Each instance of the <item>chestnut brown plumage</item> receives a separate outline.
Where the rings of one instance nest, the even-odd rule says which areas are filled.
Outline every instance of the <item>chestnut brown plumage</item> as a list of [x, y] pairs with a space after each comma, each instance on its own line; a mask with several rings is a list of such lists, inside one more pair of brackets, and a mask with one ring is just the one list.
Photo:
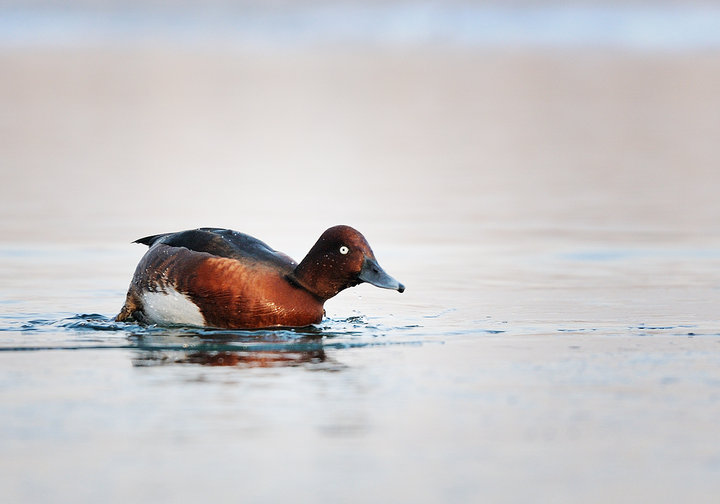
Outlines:
[[138, 264], [126, 297], [126, 302], [115, 320], [151, 323], [173, 324], [173, 313], [158, 318], [157, 313], [145, 309], [146, 293], [163, 294], [178, 293], [197, 307], [206, 326], [224, 328], [300, 327], [317, 323], [322, 320], [324, 302], [346, 288], [365, 282], [403, 292], [405, 287], [382, 270], [364, 236], [350, 226], [335, 226], [325, 231], [299, 264], [283, 253], [275, 251], [261, 241], [246, 234], [224, 229], [204, 228], [176, 233], [149, 236], [136, 241], [151, 247]]

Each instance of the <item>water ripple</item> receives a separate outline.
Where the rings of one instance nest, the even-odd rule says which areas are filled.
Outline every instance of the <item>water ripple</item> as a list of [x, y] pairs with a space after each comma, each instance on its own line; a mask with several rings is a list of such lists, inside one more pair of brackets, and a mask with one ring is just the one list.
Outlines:
[[414, 324], [408, 327], [401, 326], [397, 327], [369, 321], [365, 316], [353, 316], [345, 318], [326, 318], [318, 325], [299, 328], [287, 328], [252, 330], [235, 330], [207, 328], [142, 326], [132, 323], [117, 322], [112, 318], [95, 313], [54, 318], [15, 318], [5, 327], [0, 327], [0, 331], [26, 335], [20, 338], [13, 334], [0, 343], [0, 351], [96, 350], [101, 349], [130, 349], [156, 352], [161, 351], [165, 352], [194, 350], [213, 353], [232, 352], [314, 352], [326, 349], [338, 349], [401, 344], [421, 344], [421, 340], [393, 339], [386, 337], [400, 330], [412, 330], [421, 326]]

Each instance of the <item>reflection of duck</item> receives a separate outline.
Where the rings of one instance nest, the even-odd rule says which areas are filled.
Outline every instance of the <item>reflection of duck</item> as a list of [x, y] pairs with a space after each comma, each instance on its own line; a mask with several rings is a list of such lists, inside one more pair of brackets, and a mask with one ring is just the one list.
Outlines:
[[164, 325], [182, 325], [230, 328], [297, 327], [318, 323], [322, 320], [324, 302], [346, 288], [367, 282], [379, 287], [404, 291], [404, 286], [390, 276], [379, 266], [369, 245], [361, 233], [348, 226], [336, 226], [325, 231], [300, 264], [253, 237], [231, 230], [204, 228], [176, 233], [156, 235], [136, 240], [151, 247], [138, 264], [123, 307], [115, 320]]
[[186, 352], [176, 352], [156, 351], [144, 352], [132, 360], [135, 366], [153, 366], [175, 364], [197, 364], [207, 366], [230, 366], [247, 368], [292, 367], [307, 364], [317, 364], [326, 362], [327, 357], [323, 349], [308, 351], [230, 351], [210, 352], [206, 351]]

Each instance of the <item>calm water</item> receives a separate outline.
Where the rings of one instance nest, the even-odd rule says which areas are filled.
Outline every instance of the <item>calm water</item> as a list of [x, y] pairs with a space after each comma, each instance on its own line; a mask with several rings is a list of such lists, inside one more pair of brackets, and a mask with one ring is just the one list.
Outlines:
[[363, 286], [346, 292], [328, 303], [328, 318], [317, 327], [300, 330], [246, 332], [150, 328], [112, 322], [142, 247], [11, 246], [1, 248], [0, 411], [3, 489], [11, 501], [190, 501], [202, 498], [264, 502], [281, 500], [457, 502], [546, 500], [627, 501], [641, 499], [702, 501], [719, 490], [720, 446], [716, 426], [720, 403], [720, 330], [711, 317], [720, 296], [720, 249], [634, 246], [586, 248], [540, 239], [534, 251], [510, 245], [374, 245], [382, 264], [409, 287], [404, 295]]
[[[315, 3], [289, 9], [216, 1], [209, 8], [153, 9], [134, 1], [123, 7], [30, 8], [12, 0], [0, 7], [0, 498], [3, 502], [598, 502], [713, 502], [720, 493], [720, 226], [718, 133], [720, 129], [720, 17], [717, 7], [591, 5], [569, 8], [535, 3], [529, 9], [470, 3]], [[128, 243], [141, 236], [202, 226], [230, 227], [254, 235], [299, 260], [326, 227], [346, 223], [364, 232], [384, 269], [408, 287], [403, 294], [362, 285], [327, 302], [327, 318], [316, 328], [247, 332], [151, 328], [113, 323], [144, 247]]]

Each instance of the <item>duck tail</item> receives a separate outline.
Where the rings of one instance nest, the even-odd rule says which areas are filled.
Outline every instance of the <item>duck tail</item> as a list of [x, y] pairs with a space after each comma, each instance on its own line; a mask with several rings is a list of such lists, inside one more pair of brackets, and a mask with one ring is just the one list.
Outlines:
[[153, 245], [158, 241], [172, 233], [165, 233], [163, 234], [153, 235], [137, 239], [132, 242], [133, 243], [143, 244], [149, 246], [149, 247]]
[[132, 322], [136, 320], [134, 316], [138, 311], [140, 307], [136, 301], [136, 298], [129, 291], [125, 302], [120, 312], [115, 318], [115, 322]]

